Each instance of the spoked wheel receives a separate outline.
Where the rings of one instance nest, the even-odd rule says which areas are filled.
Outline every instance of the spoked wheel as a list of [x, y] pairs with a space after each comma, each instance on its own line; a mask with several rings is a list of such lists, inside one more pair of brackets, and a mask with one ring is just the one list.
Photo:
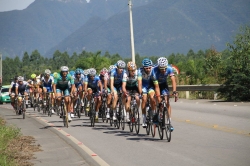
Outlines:
[[111, 108], [110, 113], [110, 126], [114, 125], [113, 124], [113, 110]]
[[137, 107], [136, 105], [135, 110], [134, 116], [135, 114], [134, 118], [135, 116], [135, 122], [134, 122], [136, 134], [139, 134], [140, 126], [140, 121], [139, 112]]
[[151, 124], [150, 120], [147, 116], [146, 126], [147, 124], [146, 128], [146, 132], [148, 136], [150, 134]]
[[76, 113], [78, 118], [81, 118], [81, 111], [80, 113], [81, 109], [81, 103], [80, 105], [81, 102], [79, 98], [78, 98], [77, 102]]
[[164, 131], [164, 127], [162, 122], [160, 122], [158, 127], [158, 131], [160, 139], [162, 140], [163, 139]]
[[133, 132], [134, 121], [134, 117], [132, 113], [130, 111], [129, 115], [130, 113], [130, 119], [129, 126], [130, 132]]
[[151, 123], [151, 133], [152, 137], [155, 137], [156, 127], [157, 127], [156, 124]]
[[124, 111], [122, 111], [121, 116], [121, 123], [120, 121], [122, 130], [126, 129], [125, 128], [125, 122], [126, 124], [125, 119]]
[[65, 107], [63, 108], [64, 116], [63, 117], [64, 127], [67, 127], [68, 129], [68, 115], [65, 109]]
[[105, 103], [102, 108], [102, 114], [101, 116], [103, 123], [106, 119], [106, 113], [107, 111], [106, 110], [107, 108]]
[[23, 119], [25, 119], [25, 110], [22, 108]]
[[[171, 123], [169, 119], [169, 117], [167, 116], [168, 121], [167, 120], [165, 130], [166, 134], [166, 138], [169, 143], [171, 140], [171, 131], [172, 133], [171, 128]], [[168, 114], [167, 112], [167, 108], [164, 108], [164, 113], [165, 111], [168, 116]]]
[[52, 109], [54, 108], [50, 107], [48, 111], [48, 116], [51, 117], [52, 115]]

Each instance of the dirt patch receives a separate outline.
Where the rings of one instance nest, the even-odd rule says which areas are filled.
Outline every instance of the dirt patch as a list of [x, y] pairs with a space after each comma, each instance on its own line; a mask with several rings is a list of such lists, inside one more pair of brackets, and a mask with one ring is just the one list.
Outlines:
[[33, 166], [34, 164], [30, 162], [31, 159], [35, 159], [34, 154], [34, 152], [42, 151], [39, 144], [35, 144], [35, 140], [34, 137], [30, 136], [19, 136], [18, 138], [11, 140], [7, 146], [7, 149], [6, 149], [9, 154], [9, 158], [10, 157], [16, 161], [17, 164], [18, 162], [18, 166]]

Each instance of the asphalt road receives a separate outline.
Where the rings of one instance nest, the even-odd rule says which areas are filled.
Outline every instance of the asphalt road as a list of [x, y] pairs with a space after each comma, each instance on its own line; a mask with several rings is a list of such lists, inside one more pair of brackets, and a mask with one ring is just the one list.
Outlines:
[[188, 166], [200, 166], [204, 165], [211, 166], [236, 166], [250, 166], [250, 103], [240, 103], [214, 102], [206, 100], [189, 100], [181, 99], [177, 102], [171, 102], [173, 110], [172, 117], [172, 123], [175, 129], [173, 133], [171, 143], [164, 140], [160, 140], [157, 132], [155, 139], [150, 135], [146, 135], [145, 129], [141, 128], [139, 135], [130, 132], [127, 125], [124, 131], [116, 129], [108, 124], [99, 122], [94, 128], [90, 126], [90, 122], [87, 117], [75, 118], [73, 120], [68, 128], [63, 127], [62, 119], [55, 115], [51, 117], [33, 111], [30, 107], [27, 111], [27, 118], [23, 120], [21, 116], [16, 116], [8, 103], [0, 106], [0, 115], [4, 117], [8, 123], [16, 125], [21, 128], [23, 135], [33, 135], [44, 151], [35, 153], [37, 159], [33, 161], [36, 165], [95, 165], [134, 166], [142, 165], [147, 166], [157, 165]]

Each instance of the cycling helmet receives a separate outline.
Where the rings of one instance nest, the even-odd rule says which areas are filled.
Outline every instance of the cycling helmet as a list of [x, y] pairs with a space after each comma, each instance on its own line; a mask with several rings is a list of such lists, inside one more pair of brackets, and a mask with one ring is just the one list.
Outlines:
[[20, 76], [18, 77], [18, 81], [24, 81], [24, 77]]
[[165, 67], [166, 68], [168, 64], [168, 60], [164, 57], [161, 57], [157, 59], [157, 63], [159, 68], [164, 68]]
[[129, 71], [132, 70], [136, 70], [137, 68], [136, 64], [133, 62], [131, 61], [127, 63], [127, 67]]
[[119, 68], [123, 68], [123, 70], [126, 66], [125, 62], [121, 60], [120, 59], [117, 63], [117, 67]]
[[117, 66], [116, 65], [113, 65], [109, 66], [109, 68], [108, 72], [109, 72], [115, 68], [117, 68]]
[[68, 73], [72, 76], [75, 75], [75, 71], [71, 71]]
[[56, 72], [54, 72], [53, 75], [54, 78], [58, 78], [59, 74]]
[[44, 73], [46, 75], [50, 75], [51, 73], [52, 72], [48, 69], [46, 69]]
[[75, 74], [78, 75], [78, 74], [82, 74], [81, 69], [77, 68], [75, 71]]
[[143, 67], [148, 67], [153, 65], [152, 61], [150, 59], [146, 58], [144, 59], [143, 59], [142, 63]]
[[83, 69], [79, 69], [82, 75], [84, 72], [84, 70]]
[[67, 66], [61, 66], [61, 71], [64, 72], [62, 71], [67, 71], [68, 73], [69, 69]]
[[33, 79], [36, 78], [36, 74], [31, 74], [31, 78]]
[[108, 71], [106, 68], [103, 68], [100, 73], [100, 75], [104, 76]]
[[89, 74], [89, 69], [85, 69], [87, 70], [84, 70], [83, 74], [85, 75], [85, 76]]
[[95, 76], [96, 74], [96, 70], [94, 68], [90, 68], [89, 71], [89, 75], [91, 76]]

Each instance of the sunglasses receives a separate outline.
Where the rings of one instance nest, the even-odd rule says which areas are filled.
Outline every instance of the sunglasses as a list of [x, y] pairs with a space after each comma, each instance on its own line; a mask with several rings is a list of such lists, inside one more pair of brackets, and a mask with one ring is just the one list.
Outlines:
[[80, 74], [75, 74], [78, 75], [82, 75]]
[[119, 68], [118, 66], [118, 69], [125, 69], [123, 68]]
[[166, 70], [166, 68], [159, 68], [159, 70]]
[[130, 72], [135, 72], [137, 70], [127, 70]]
[[151, 69], [151, 67], [144, 67], [145, 70]]
[[90, 77], [95, 77], [95, 75], [90, 75]]

